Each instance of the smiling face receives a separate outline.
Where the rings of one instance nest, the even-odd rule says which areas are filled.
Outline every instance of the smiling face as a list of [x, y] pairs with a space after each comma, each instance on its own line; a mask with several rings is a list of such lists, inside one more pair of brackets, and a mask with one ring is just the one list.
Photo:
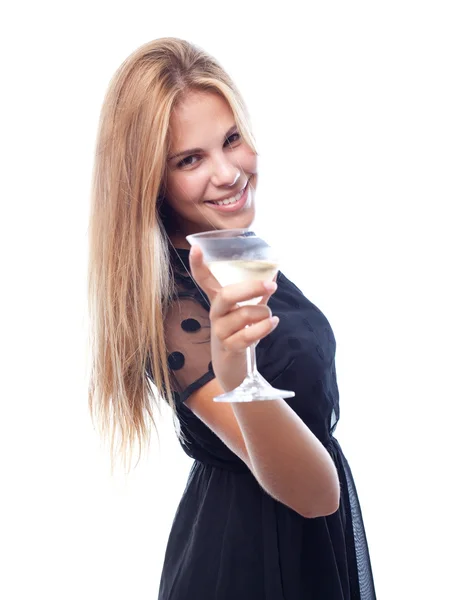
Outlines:
[[165, 199], [173, 216], [169, 234], [174, 245], [179, 248], [190, 248], [189, 243], [185, 239], [185, 235], [212, 230], [250, 227], [255, 217], [254, 196], [257, 179], [257, 156], [242, 138], [236, 126], [234, 116], [227, 101], [221, 96], [212, 92], [193, 91], [189, 93], [171, 115], [169, 132], [171, 145], [168, 157]]

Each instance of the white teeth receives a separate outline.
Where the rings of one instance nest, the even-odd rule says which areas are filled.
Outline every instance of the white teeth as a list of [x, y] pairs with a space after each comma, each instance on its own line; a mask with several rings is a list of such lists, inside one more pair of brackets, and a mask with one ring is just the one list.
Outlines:
[[235, 196], [228, 199], [222, 201], [214, 202], [213, 203], [217, 205], [227, 205], [235, 203], [240, 199], [244, 191], [244, 187], [240, 192], [238, 192]]

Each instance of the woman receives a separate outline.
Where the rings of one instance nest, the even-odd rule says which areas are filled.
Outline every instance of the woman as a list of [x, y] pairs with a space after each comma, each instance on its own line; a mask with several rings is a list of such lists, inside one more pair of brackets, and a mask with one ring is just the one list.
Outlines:
[[[163, 568], [159, 596], [160, 600], [193, 598], [230, 600], [375, 599], [369, 556], [357, 496], [350, 469], [333, 434], [339, 417], [334, 334], [325, 316], [280, 272], [275, 283], [247, 282], [221, 288], [204, 263], [200, 249], [190, 250], [185, 236], [199, 231], [249, 227], [254, 219], [257, 178], [257, 155], [246, 108], [232, 81], [212, 57], [183, 40], [166, 37], [141, 47], [123, 63], [112, 81], [103, 106], [97, 146], [90, 228], [89, 291], [93, 357], [89, 400], [103, 434], [110, 434], [112, 455], [128, 458], [136, 440], [140, 449], [148, 439], [155, 408], [166, 400], [173, 408], [181, 444], [194, 463], [172, 527]], [[259, 372], [276, 387], [296, 391], [295, 399], [228, 404], [214, 403], [212, 397], [235, 388], [245, 378], [245, 348], [256, 341]], [[261, 304], [238, 308], [237, 302], [263, 296]]]

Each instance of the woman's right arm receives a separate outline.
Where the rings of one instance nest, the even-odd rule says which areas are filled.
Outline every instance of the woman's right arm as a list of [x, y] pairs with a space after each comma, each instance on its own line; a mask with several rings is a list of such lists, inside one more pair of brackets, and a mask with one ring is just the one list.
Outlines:
[[284, 400], [224, 404], [212, 402], [214, 396], [233, 389], [241, 382], [246, 374], [246, 348], [269, 334], [276, 325], [270, 318], [270, 310], [265, 304], [237, 308], [237, 303], [264, 295], [267, 299], [275, 288], [273, 284], [266, 288], [262, 282], [247, 282], [221, 288], [206, 266], [198, 249], [193, 249], [190, 255], [192, 274], [211, 301], [211, 337], [212, 361], [216, 378], [191, 395], [186, 402], [190, 409], [234, 452], [247, 464], [261, 486], [272, 496], [305, 517], [310, 518], [332, 514], [339, 508], [340, 488], [337, 470], [330, 455], [322, 444]]
[[213, 398], [225, 391], [215, 378], [193, 394], [186, 402], [195, 415], [205, 423], [249, 468], [265, 491], [306, 518], [313, 518], [332, 514], [339, 508], [339, 481], [335, 466], [329, 454], [320, 442], [284, 400], [276, 400], [233, 404], [213, 402]]

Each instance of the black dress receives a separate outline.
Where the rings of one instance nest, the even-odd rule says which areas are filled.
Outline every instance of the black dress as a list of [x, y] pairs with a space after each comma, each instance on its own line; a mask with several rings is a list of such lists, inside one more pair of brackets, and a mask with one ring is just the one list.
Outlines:
[[306, 298], [297, 287], [280, 272], [277, 279], [278, 289], [268, 302], [272, 312], [281, 318], [278, 327], [256, 347], [259, 372], [275, 387], [294, 390], [296, 397], [286, 401], [324, 445], [337, 467], [341, 485], [340, 509], [331, 516], [307, 519], [271, 497], [262, 489], [247, 467], [184, 403], [189, 395], [215, 377], [211, 366], [209, 307], [208, 301], [189, 276], [189, 250], [178, 250], [171, 256], [179, 298], [172, 303], [165, 325], [170, 356], [169, 363], [175, 388], [177, 411], [184, 439], [183, 449], [194, 461], [185, 490], [176, 513], [166, 550], [158, 600], [372, 600], [376, 598], [366, 537], [356, 490], [349, 466], [337, 441], [333, 436], [339, 417], [339, 398], [335, 368], [336, 343], [330, 324], [320, 310]]

